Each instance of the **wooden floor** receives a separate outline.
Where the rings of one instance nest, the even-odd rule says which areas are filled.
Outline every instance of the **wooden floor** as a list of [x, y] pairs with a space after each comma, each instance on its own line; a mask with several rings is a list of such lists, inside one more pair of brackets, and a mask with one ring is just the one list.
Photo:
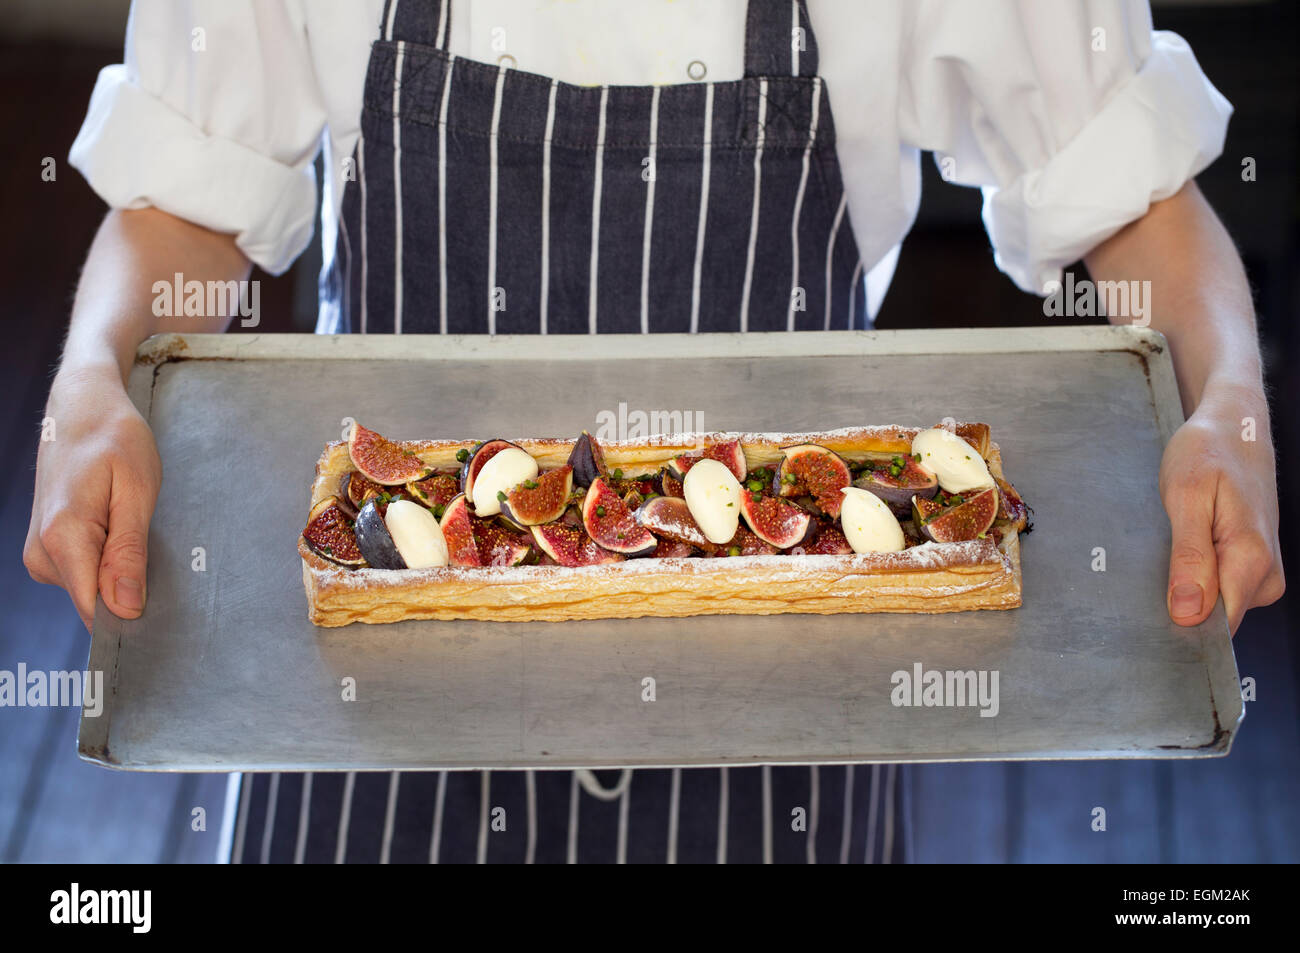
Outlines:
[[[1251, 614], [1235, 640], [1241, 673], [1256, 678], [1258, 691], [1232, 753], [1225, 759], [1175, 763], [1015, 764], [921, 766], [905, 771], [914, 859], [924, 861], [1300, 861], [1300, 657], [1295, 646], [1300, 599], [1291, 595], [1278, 606]], [[0, 152], [0, 286], [6, 291], [6, 343], [0, 361], [9, 412], [0, 416], [0, 444], [12, 472], [0, 492], [0, 669], [79, 669], [85, 665], [89, 640], [62, 592], [30, 582], [20, 558], [29, 512], [37, 427], [77, 271], [102, 209], [65, 159], [99, 66], [118, 58], [114, 50], [0, 49], [0, 127], [7, 131], [6, 149]], [[77, 710], [0, 708], [0, 861], [209, 862], [217, 855], [227, 776], [115, 773], [80, 762], [75, 753]], [[1238, 108], [1226, 157], [1201, 182], [1241, 241], [1258, 292], [1266, 352], [1273, 367], [1289, 367], [1300, 350], [1293, 325], [1300, 308], [1295, 189], [1295, 63], [1284, 43], [1296, 33], [1292, 4], [1263, 4], [1247, 11], [1254, 20], [1226, 25], [1194, 11], [1172, 26], [1190, 39], [1202, 64]], [[880, 318], [883, 327], [978, 323], [1042, 324], [1038, 301], [1018, 293], [992, 266], [974, 192], [944, 187], [927, 167], [925, 204]], [[1273, 374], [1283, 467], [1284, 546], [1300, 527], [1293, 501], [1300, 498], [1300, 423], [1286, 409], [1300, 400], [1300, 379]], [[264, 330], [285, 330], [312, 310], [302, 291], [312, 286], [311, 265], [263, 285]], [[1233, 169], [1240, 154], [1259, 158], [1261, 180], [1253, 190], [1242, 190]], [[55, 156], [59, 177], [49, 184], [38, 175], [43, 156]], [[1107, 831], [1091, 830], [1094, 807], [1106, 808]], [[192, 830], [195, 808], [206, 813], [206, 830]]]

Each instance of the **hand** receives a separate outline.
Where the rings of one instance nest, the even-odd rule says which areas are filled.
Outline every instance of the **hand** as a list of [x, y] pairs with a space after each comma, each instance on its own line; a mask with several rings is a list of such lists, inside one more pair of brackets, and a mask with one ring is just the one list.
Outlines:
[[127, 396], [117, 367], [80, 371], [64, 367], [54, 380], [46, 413], [54, 424], [54, 440], [43, 440], [38, 451], [35, 492], [31, 520], [23, 554], [24, 564], [34, 580], [66, 588], [88, 631], [91, 627], [97, 593], [101, 593], [109, 610], [123, 618], [137, 618], [144, 609], [148, 528], [161, 480], [161, 465], [151, 431]]
[[[1271, 604], [1283, 595], [1285, 584], [1278, 537], [1279, 516], [1276, 478], [1266, 401], [1258, 392], [1228, 393], [1207, 389], [1194, 413], [1176, 433], [1165, 450], [1159, 476], [1159, 489], [1172, 525], [1172, 545], [1167, 603], [1171, 619], [1181, 625], [1197, 625], [1209, 615], [1221, 593], [1231, 633], [1235, 634], [1247, 609]], [[1255, 420], [1254, 441], [1244, 439], [1244, 417]]]

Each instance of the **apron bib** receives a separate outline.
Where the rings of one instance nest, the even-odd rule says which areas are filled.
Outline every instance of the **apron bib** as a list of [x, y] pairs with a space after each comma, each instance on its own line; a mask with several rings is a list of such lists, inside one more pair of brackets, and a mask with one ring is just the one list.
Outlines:
[[[625, 333], [771, 331], [867, 327], [865, 289], [836, 156], [833, 124], [804, 0], [749, 0], [743, 79], [646, 87], [583, 87], [449, 53], [450, 0], [388, 0], [368, 66], [361, 129], [343, 199], [335, 255], [322, 283], [320, 331], [327, 333]], [[900, 776], [893, 765], [591, 771], [404, 772], [244, 776], [233, 856], [238, 861], [483, 861], [854, 862], [902, 859], [905, 837], [894, 833]], [[497, 806], [505, 809], [506, 830], [489, 826]]]
[[865, 290], [835, 149], [835, 129], [803, 0], [751, 0], [747, 16], [744, 79], [647, 87], [570, 85], [544, 76], [458, 57], [445, 49], [450, 27], [449, 0], [389, 0], [367, 72], [360, 139], [353, 155], [355, 179], [346, 183], [333, 266], [323, 285], [324, 331], [336, 333], [600, 333], [815, 330], [865, 327]]

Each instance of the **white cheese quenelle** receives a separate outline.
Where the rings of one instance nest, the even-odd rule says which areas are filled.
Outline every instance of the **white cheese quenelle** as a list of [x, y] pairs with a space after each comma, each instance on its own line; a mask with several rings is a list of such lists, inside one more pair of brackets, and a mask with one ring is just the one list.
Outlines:
[[407, 500], [396, 500], [389, 504], [385, 513], [384, 522], [395, 547], [408, 568], [415, 569], [442, 567], [448, 564], [449, 558], [447, 545], [438, 521], [427, 508]]
[[741, 485], [729, 467], [716, 460], [706, 458], [698, 461], [686, 472], [683, 482], [683, 491], [689, 512], [707, 539], [714, 544], [728, 543], [735, 535], [739, 526]]
[[901, 526], [885, 502], [874, 494], [864, 489], [850, 486], [843, 489], [844, 499], [840, 514], [841, 527], [848, 542], [855, 553], [893, 552], [905, 549], [906, 543]]
[[540, 470], [535, 459], [521, 448], [507, 447], [490, 458], [482, 467], [473, 482], [472, 498], [475, 514], [480, 517], [494, 516], [501, 512], [498, 493], [508, 492], [524, 481], [536, 479]]
[[949, 430], [934, 428], [919, 433], [914, 439], [912, 445], [912, 454], [919, 457], [919, 464], [935, 474], [942, 489], [950, 493], [961, 493], [969, 490], [989, 488], [996, 485], [983, 458], [969, 443]]

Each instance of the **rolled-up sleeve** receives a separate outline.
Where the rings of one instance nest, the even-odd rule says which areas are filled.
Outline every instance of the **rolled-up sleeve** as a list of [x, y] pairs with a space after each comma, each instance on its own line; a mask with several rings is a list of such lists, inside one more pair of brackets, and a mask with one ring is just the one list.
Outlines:
[[1174, 33], [1154, 31], [1147, 3], [1121, 0], [1078, 2], [1007, 1], [947, 5], [922, 12], [902, 107], [919, 148], [933, 149], [945, 178], [983, 189], [983, 219], [999, 266], [1021, 289], [1042, 294], [1049, 282], [1060, 281], [1063, 268], [1142, 215], [1152, 203], [1171, 196], [1221, 154], [1232, 107], [1207, 79], [1187, 43]]
[[237, 246], [254, 262], [274, 275], [283, 272], [312, 239], [316, 189], [313, 161], [320, 145], [325, 116], [311, 64], [302, 18], [294, 3], [264, 0], [134, 0], [128, 24], [124, 63], [107, 67], [99, 75], [83, 125], [70, 150], [69, 160], [110, 207], [133, 209], [152, 206], [211, 229], [236, 235]]

